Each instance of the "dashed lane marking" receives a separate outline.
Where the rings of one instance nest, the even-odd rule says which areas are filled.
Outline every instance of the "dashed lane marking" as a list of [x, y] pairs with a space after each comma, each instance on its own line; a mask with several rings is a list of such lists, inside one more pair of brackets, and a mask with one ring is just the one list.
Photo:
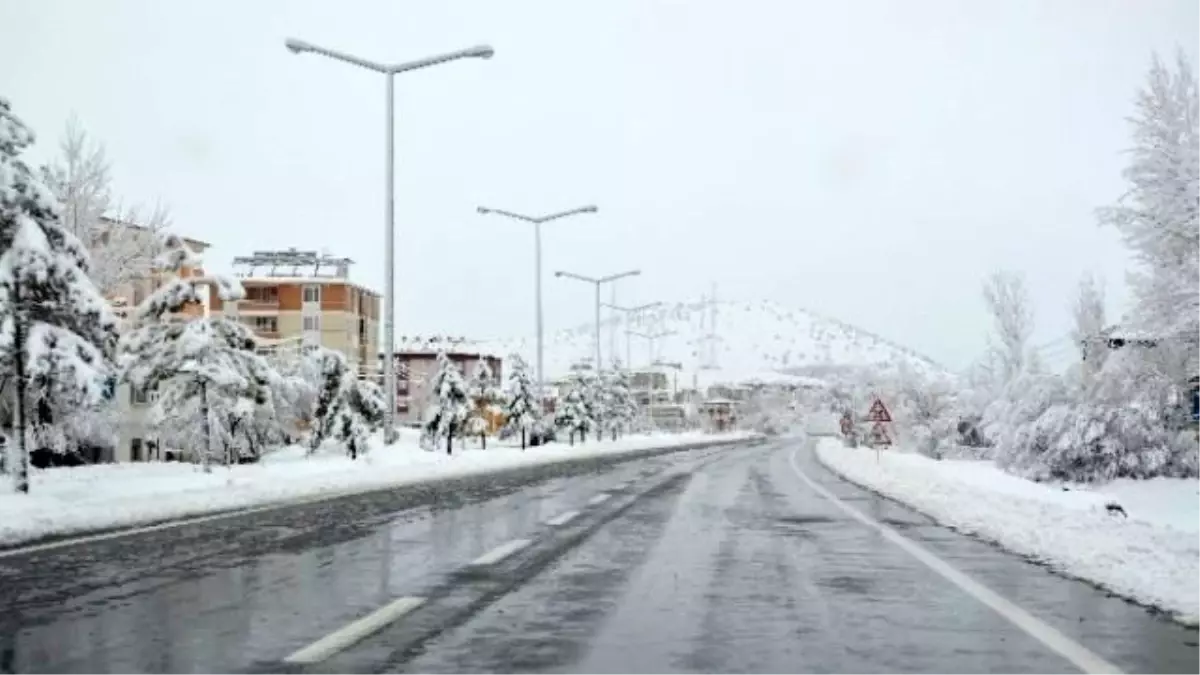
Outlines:
[[601, 504], [608, 500], [612, 496], [607, 493], [600, 493], [588, 500], [588, 505], [595, 506]]
[[469, 566], [485, 566], [497, 564], [506, 558], [527, 547], [533, 542], [528, 539], [516, 539], [500, 545], [471, 562]]
[[283, 662], [291, 664], [313, 664], [322, 662], [385, 628], [422, 605], [426, 600], [420, 597], [407, 596], [401, 597], [363, 617], [335, 631], [286, 657]]
[[567, 524], [579, 515], [579, 511], [567, 511], [556, 516], [546, 521], [546, 524], [554, 527], [558, 527]]

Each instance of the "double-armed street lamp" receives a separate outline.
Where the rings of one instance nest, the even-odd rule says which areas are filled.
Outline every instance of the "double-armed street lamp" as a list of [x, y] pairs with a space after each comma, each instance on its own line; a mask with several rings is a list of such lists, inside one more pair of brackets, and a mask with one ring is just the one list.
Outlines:
[[632, 330], [628, 324], [631, 317], [637, 318], [641, 316], [642, 312], [661, 306], [662, 302], [655, 302], [633, 307], [625, 307], [605, 302], [604, 306], [625, 313], [627, 325], [625, 329], [626, 341], [626, 358], [625, 367], [627, 370], [632, 368], [631, 343]]
[[394, 217], [394, 75], [467, 58], [490, 59], [494, 53], [493, 47], [482, 45], [399, 64], [387, 64], [375, 62], [289, 37], [284, 44], [293, 53], [314, 53], [386, 75], [386, 176], [384, 262], [385, 271], [384, 306], [384, 390], [388, 402], [384, 412], [384, 424], [385, 442], [390, 443], [396, 439], [395, 420], [397, 398], [394, 355], [394, 278], [395, 274], [394, 255], [395, 228]]
[[544, 333], [542, 289], [542, 263], [541, 224], [575, 215], [590, 213], [596, 213], [599, 209], [594, 205], [589, 205], [540, 217], [533, 217], [508, 211], [481, 206], [476, 210], [483, 215], [494, 214], [533, 224], [535, 237], [535, 292], [536, 314], [536, 371], [539, 399], [545, 395], [544, 388]]
[[602, 369], [601, 352], [601, 334], [600, 313], [601, 305], [600, 292], [602, 284], [613, 282], [619, 279], [634, 276], [641, 275], [641, 270], [635, 269], [598, 278], [591, 277], [565, 271], [556, 271], [554, 276], [570, 278], [595, 285], [595, 368], [598, 373]]

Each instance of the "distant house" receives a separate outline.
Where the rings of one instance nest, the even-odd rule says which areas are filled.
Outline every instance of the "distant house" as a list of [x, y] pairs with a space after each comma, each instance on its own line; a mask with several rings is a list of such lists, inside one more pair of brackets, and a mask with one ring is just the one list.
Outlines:
[[[411, 338], [400, 336], [394, 354], [396, 369], [397, 395], [396, 408], [397, 420], [402, 424], [415, 427], [421, 424], [425, 410], [432, 402], [431, 383], [438, 370], [437, 355], [441, 350], [458, 367], [465, 379], [474, 378], [481, 357], [486, 361], [491, 372], [493, 386], [502, 387], [502, 359], [463, 339], [438, 336], [423, 338], [419, 336]], [[380, 354], [380, 360], [386, 360], [386, 355]], [[378, 379], [382, 386], [382, 374]]]

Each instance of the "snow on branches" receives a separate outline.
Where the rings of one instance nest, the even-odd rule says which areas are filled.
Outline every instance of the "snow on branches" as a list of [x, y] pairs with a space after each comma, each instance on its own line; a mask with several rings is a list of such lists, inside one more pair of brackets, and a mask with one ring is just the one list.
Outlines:
[[135, 310], [134, 325], [120, 340], [118, 363], [123, 379], [135, 388], [159, 391], [159, 397], [151, 409], [150, 420], [164, 443], [198, 454], [206, 471], [219, 449], [223, 451], [225, 464], [233, 462], [239, 456], [257, 457], [262, 451], [262, 426], [269, 426], [271, 383], [276, 374], [256, 351], [256, 339], [247, 325], [224, 316], [191, 316], [186, 311], [202, 305], [211, 285], [216, 287], [222, 300], [240, 300], [245, 293], [236, 281], [220, 277], [183, 276], [186, 267], [196, 267], [200, 261], [181, 238], [167, 234], [158, 263], [166, 281]]
[[320, 347], [309, 349], [305, 357], [313, 365], [309, 367], [319, 373], [320, 381], [314, 414], [315, 428], [309, 440], [311, 450], [317, 449], [324, 440], [331, 438], [344, 444], [351, 459], [366, 451], [370, 435], [382, 427], [386, 400], [380, 388], [372, 382], [358, 379], [342, 353]]
[[96, 405], [109, 390], [110, 375], [109, 356], [116, 342], [116, 320], [106, 302], [88, 278], [89, 259], [80, 241], [60, 226], [61, 208], [54, 196], [20, 156], [34, 141], [34, 135], [13, 112], [8, 101], [0, 98], [0, 374], [15, 391], [17, 490], [28, 491], [27, 423], [36, 409], [33, 432], [75, 407]]
[[504, 409], [507, 427], [520, 431], [522, 449], [526, 448], [529, 432], [537, 422], [540, 416], [540, 407], [537, 402], [537, 395], [525, 361], [517, 354], [513, 354], [510, 358], [507, 398]]
[[431, 391], [432, 399], [426, 412], [425, 423], [426, 434], [435, 439], [445, 438], [447, 455], [452, 453], [452, 443], [454, 436], [462, 434], [470, 413], [471, 407], [466, 384], [460, 371], [444, 351], [439, 351], [437, 356], [438, 370], [432, 381]]

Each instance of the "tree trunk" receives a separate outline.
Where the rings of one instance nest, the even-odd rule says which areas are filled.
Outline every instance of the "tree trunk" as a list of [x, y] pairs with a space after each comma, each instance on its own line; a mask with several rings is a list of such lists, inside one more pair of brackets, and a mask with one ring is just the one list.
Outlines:
[[611, 429], [611, 438], [614, 443], [617, 439], [617, 430], [615, 426]]
[[447, 442], [446, 451], [448, 455], [452, 455], [452, 448], [453, 432], [448, 430], [447, 438]]
[[569, 442], [572, 447], [574, 444], [575, 435], [575, 431], [570, 429], [569, 434]]
[[204, 446], [202, 456], [202, 466], [205, 473], [211, 473], [210, 457], [211, 451], [211, 424], [209, 416], [209, 408], [207, 398], [207, 382], [201, 382], [201, 413], [203, 418], [204, 442]]
[[24, 326], [24, 315], [20, 293], [20, 284], [17, 280], [14, 284], [14, 293], [13, 304], [15, 312], [14, 321], [14, 352], [16, 376], [16, 403], [14, 412], [16, 433], [15, 452], [10, 454], [10, 460], [15, 453], [15, 462], [16, 490], [21, 493], [29, 493], [29, 480], [28, 476], [29, 458], [26, 435], [25, 403], [25, 391], [27, 375], [25, 371], [26, 341]]
[[487, 437], [486, 433], [481, 433], [480, 436], [482, 447], [482, 449], [486, 449], [486, 445]]

